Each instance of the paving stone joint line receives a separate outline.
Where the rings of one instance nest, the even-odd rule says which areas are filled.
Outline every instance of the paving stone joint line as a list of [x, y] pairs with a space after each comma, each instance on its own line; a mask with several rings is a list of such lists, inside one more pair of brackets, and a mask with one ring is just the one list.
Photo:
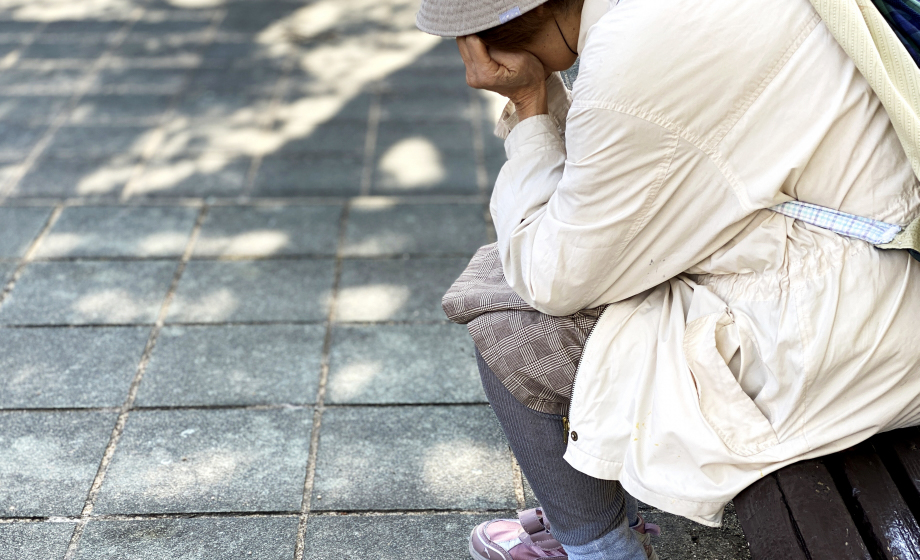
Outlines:
[[203, 206], [199, 212], [192, 232], [186, 244], [186, 249], [176, 269], [172, 281], [160, 307], [156, 322], [151, 330], [147, 343], [110, 437], [78, 522], [71, 537], [64, 560], [72, 560], [76, 554], [87, 523], [93, 512], [94, 505], [102, 486], [108, 468], [111, 463], [117, 446], [125, 427], [139, 388], [159, 334], [164, 325], [169, 306], [173, 299], [183, 273], [191, 257], [194, 246], [208, 212], [208, 206]]
[[342, 254], [346, 240], [348, 220], [351, 208], [350, 204], [346, 204], [341, 213], [338, 231], [335, 268], [332, 292], [327, 317], [327, 325], [324, 337], [321, 361], [320, 376], [316, 396], [314, 400], [315, 406], [312, 431], [302, 499], [302, 506], [299, 518], [294, 556], [296, 560], [304, 560], [306, 552], [306, 529], [312, 506], [312, 496], [316, 475], [316, 465], [322, 425], [322, 419], [325, 408], [325, 395], [328, 382], [334, 319], [336, 315], [339, 285], [341, 281], [342, 261]]
[[[490, 134], [489, 101], [447, 72], [462, 72], [451, 42], [442, 43], [386, 77], [374, 76], [324, 127], [301, 133], [288, 111], [328, 100], [321, 77], [304, 66], [311, 48], [325, 48], [326, 36], [277, 40], [265, 33], [311, 1], [233, 0], [216, 9], [167, 8], [161, 0], [111, 0], [115, 3], [145, 5], [117, 13], [112, 21], [13, 22], [0, 7], [0, 126], [12, 121], [23, 137], [1, 145], [0, 212], [12, 207], [35, 216], [36, 235], [0, 255], [1, 337], [25, 348], [44, 337], [63, 347], [97, 338], [106, 348], [93, 364], [81, 353], [55, 388], [44, 382], [60, 364], [40, 362], [0, 403], [0, 415], [14, 430], [38, 417], [54, 429], [64, 419], [91, 417], [78, 436], [98, 440], [78, 463], [70, 457], [48, 468], [84, 468], [75, 497], [30, 509], [15, 500], [0, 519], [0, 558], [5, 560], [5, 535], [62, 534], [60, 559], [79, 560], [122, 554], [161, 555], [159, 547], [184, 546], [205, 558], [220, 557], [208, 551], [254, 528], [287, 558], [371, 558], [365, 543], [386, 534], [388, 550], [412, 545], [412, 557], [439, 558], [439, 553], [416, 555], [432, 536], [465, 554], [465, 534], [477, 522], [535, 505], [534, 495], [490, 415], [484, 396], [470, 389], [469, 338], [439, 312], [434, 291], [475, 251], [466, 240], [495, 241], [489, 210], [491, 184], [504, 151]], [[440, 184], [418, 190], [389, 180], [382, 162], [405, 140], [430, 147], [445, 175]], [[278, 150], [227, 148], [205, 134], [200, 146], [180, 136], [208, 126], [211, 102], [227, 118], [244, 108], [242, 132], [283, 138]], [[76, 310], [81, 300], [127, 285], [97, 278], [138, 278], [128, 270], [156, 271], [155, 289], [128, 290], [126, 301], [149, 307], [149, 313], [96, 315]], [[123, 138], [128, 171], [95, 194], [75, 184], [44, 186], [116, 167], [108, 154], [78, 156], [80, 141], [92, 147], [107, 136]], [[209, 150], [231, 159], [219, 172], [193, 170], [192, 186], [149, 187], [148, 174], [189, 162]], [[178, 463], [190, 452], [221, 459], [225, 452], [234, 469], [255, 460], [259, 475], [223, 476], [217, 483], [200, 482], [202, 463]], [[45, 115], [33, 109], [9, 122], [3, 101], [36, 93], [49, 98]], [[235, 243], [234, 238], [263, 228], [290, 237], [280, 249]], [[308, 311], [250, 310], [252, 299], [289, 301], [304, 293], [312, 300]], [[348, 367], [375, 364], [373, 396], [348, 377]], [[301, 217], [308, 229], [259, 221], [266, 208]], [[91, 379], [104, 388], [78, 394], [72, 384], [87, 368], [112, 370]], [[152, 218], [91, 225], [93, 215], [107, 222], [107, 210], [136, 216], [172, 216], [151, 229]], [[327, 179], [324, 159], [348, 170], [328, 192], [309, 183]], [[179, 466], [161, 482], [136, 483], [165, 465], [149, 446]], [[232, 190], [198, 188], [197, 181], [226, 172], [234, 180]], [[296, 290], [285, 291], [285, 268], [308, 280]], [[250, 220], [235, 229], [215, 220], [220, 212]], [[297, 420], [272, 424], [275, 434], [245, 423], [284, 417]], [[376, 312], [359, 309], [369, 289], [383, 304]], [[260, 369], [251, 361], [287, 352], [291, 357]], [[202, 297], [222, 291], [230, 296], [224, 310]], [[241, 100], [223, 96], [229, 82], [248, 90]], [[294, 48], [265, 55], [272, 42], [292, 40]], [[126, 527], [145, 533], [136, 543], [122, 540]], [[76, 273], [94, 276], [76, 288], [65, 284]], [[155, 249], [142, 245], [161, 233], [172, 237]], [[186, 439], [183, 422], [198, 430], [202, 440]], [[367, 490], [372, 474], [389, 495]], [[283, 484], [265, 483], [265, 473], [282, 473]], [[150, 532], [169, 528], [190, 531], [165, 537]], [[426, 163], [409, 151], [402, 164]], [[80, 159], [93, 160], [84, 168], [62, 164]], [[292, 453], [277, 448], [278, 432]], [[258, 279], [240, 282], [242, 270]], [[270, 470], [286, 460], [291, 470]], [[215, 422], [241, 423], [226, 430]], [[425, 385], [444, 378], [446, 387]], [[337, 496], [329, 489], [348, 486]]]

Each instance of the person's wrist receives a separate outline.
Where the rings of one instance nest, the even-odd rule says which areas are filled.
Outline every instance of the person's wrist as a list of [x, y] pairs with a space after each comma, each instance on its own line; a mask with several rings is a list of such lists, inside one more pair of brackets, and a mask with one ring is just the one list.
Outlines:
[[541, 87], [512, 98], [519, 120], [523, 120], [537, 115], [548, 114], [548, 107], [547, 94], [545, 84], [541, 84]]

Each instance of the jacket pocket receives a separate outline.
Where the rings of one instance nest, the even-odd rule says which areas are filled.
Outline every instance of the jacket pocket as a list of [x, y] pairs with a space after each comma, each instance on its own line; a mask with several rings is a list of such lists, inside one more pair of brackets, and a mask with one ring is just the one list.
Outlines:
[[[700, 409], [704, 419], [731, 451], [740, 456], [754, 455], [778, 444], [778, 439], [768, 419], [743, 389], [738, 380], [752, 364], [753, 342], [744, 340], [731, 312], [727, 309], [720, 313], [707, 314], [688, 323], [684, 336], [683, 349], [697, 389]], [[734, 374], [728, 364], [734, 365], [738, 372]]]

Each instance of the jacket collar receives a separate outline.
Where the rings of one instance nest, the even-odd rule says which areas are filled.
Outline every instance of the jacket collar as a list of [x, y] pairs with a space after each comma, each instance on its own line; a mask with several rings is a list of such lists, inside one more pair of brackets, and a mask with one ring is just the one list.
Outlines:
[[581, 16], [581, 20], [577, 47], [577, 51], [580, 55], [584, 48], [587, 34], [589, 29], [598, 22], [600, 18], [617, 4], [619, 0], [585, 0]]

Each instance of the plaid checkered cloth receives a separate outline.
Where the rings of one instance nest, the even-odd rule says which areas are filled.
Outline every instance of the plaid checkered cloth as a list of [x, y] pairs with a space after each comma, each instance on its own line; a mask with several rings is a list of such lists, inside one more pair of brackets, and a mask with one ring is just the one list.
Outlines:
[[480, 248], [465, 270], [442, 298], [442, 308], [451, 321], [467, 325], [474, 342], [488, 365], [519, 402], [534, 410], [550, 414], [566, 414], [578, 365], [588, 336], [605, 307], [581, 311], [573, 315], [561, 317], [547, 315], [532, 308], [508, 285], [504, 275], [497, 246], [494, 242]]
[[902, 43], [914, 62], [920, 65], [920, 0], [871, 0]]
[[799, 201], [791, 201], [772, 207], [773, 211], [793, 218], [834, 232], [838, 234], [863, 240], [875, 245], [881, 245], [889, 243], [904, 229], [897, 225], [870, 219]]

